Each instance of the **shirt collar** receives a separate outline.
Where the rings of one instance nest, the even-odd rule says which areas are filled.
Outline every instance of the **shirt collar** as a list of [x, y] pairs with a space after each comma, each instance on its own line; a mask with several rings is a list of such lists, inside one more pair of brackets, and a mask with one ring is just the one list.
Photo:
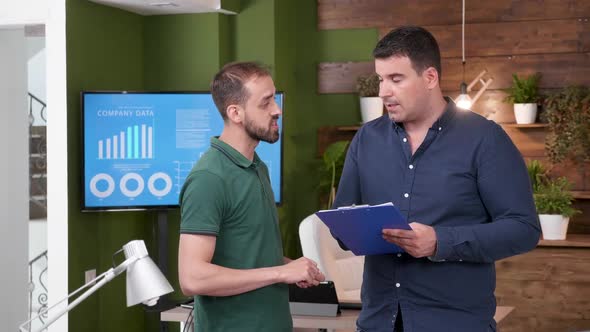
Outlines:
[[228, 144], [220, 140], [218, 136], [210, 138], [211, 147], [216, 149], [221, 152], [225, 155], [235, 164], [240, 167], [245, 168], [251, 167], [252, 165], [257, 166], [260, 160], [256, 152], [254, 153], [254, 157], [253, 161], [251, 161], [231, 146]]
[[431, 129], [440, 130], [448, 125], [454, 116], [456, 112], [456, 106], [452, 99], [449, 97], [444, 97], [444, 98], [447, 103], [447, 105], [442, 115], [435, 122], [431, 128]]
[[[434, 123], [430, 129], [441, 130], [447, 125], [456, 113], [456, 105], [450, 97], [444, 97], [447, 104], [443, 113]], [[399, 123], [399, 124], [392, 120], [394, 130], [403, 129], [403, 123]]]

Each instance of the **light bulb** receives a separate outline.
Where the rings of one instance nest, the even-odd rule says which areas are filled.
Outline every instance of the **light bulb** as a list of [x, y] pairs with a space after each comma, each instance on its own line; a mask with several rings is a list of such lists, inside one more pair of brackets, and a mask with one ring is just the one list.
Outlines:
[[154, 297], [156, 298], [152, 298], [142, 302], [144, 304], [148, 306], [153, 306], [158, 303], [159, 297]]
[[456, 98], [455, 102], [456, 106], [464, 110], [470, 110], [472, 106], [472, 102], [471, 98], [467, 93], [467, 86], [463, 81], [460, 86], [461, 94]]
[[466, 110], [470, 110], [472, 105], [472, 101], [468, 94], [461, 94], [456, 98], [455, 103], [457, 107]]

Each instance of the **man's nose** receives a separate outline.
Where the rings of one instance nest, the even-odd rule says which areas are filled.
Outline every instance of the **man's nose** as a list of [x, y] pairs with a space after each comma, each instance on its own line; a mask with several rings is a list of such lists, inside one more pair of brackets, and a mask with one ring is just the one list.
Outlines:
[[273, 116], [281, 116], [282, 114], [282, 110], [279, 105], [275, 102], [275, 107], [272, 113]]
[[386, 97], [391, 97], [393, 94], [393, 90], [390, 85], [385, 82], [381, 82], [379, 86], [379, 97], [383, 98]]

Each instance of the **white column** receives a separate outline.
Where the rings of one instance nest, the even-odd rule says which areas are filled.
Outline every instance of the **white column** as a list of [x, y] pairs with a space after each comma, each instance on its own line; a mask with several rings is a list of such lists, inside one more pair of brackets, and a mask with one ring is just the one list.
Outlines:
[[[48, 172], [48, 283], [49, 306], [53, 305], [68, 295], [68, 175], [67, 112], [66, 55], [65, 0], [48, 0], [49, 11], [46, 23], [46, 41], [47, 63], [47, 84], [48, 126], [47, 130]], [[48, 332], [68, 332], [68, 313], [49, 327]], [[56, 307], [58, 311], [68, 305], [68, 301]]]

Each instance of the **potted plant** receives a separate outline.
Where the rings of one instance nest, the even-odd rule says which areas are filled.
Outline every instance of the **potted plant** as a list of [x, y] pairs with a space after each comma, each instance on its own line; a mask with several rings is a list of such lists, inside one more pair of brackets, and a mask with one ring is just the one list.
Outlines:
[[504, 101], [514, 104], [514, 112], [517, 124], [530, 124], [535, 122], [537, 113], [537, 103], [539, 100], [538, 87], [541, 77], [541, 73], [536, 74], [521, 78], [515, 74], [512, 75], [513, 81], [511, 87], [506, 91], [508, 94]]
[[572, 207], [573, 196], [570, 191], [571, 184], [564, 176], [559, 178], [548, 180], [547, 183], [540, 184], [538, 190], [534, 195], [535, 203], [541, 225], [544, 240], [565, 240], [570, 217], [579, 212]]
[[322, 158], [323, 162], [323, 166], [321, 169], [320, 186], [320, 191], [321, 195], [328, 195], [328, 198], [324, 208], [330, 209], [334, 201], [337, 187], [342, 173], [347, 150], [350, 143], [350, 141], [338, 141], [328, 146], [324, 152]]
[[382, 100], [379, 96], [379, 87], [380, 81], [379, 76], [375, 74], [360, 76], [358, 78], [356, 87], [360, 98], [360, 102], [362, 122], [365, 123], [383, 115], [383, 104]]
[[583, 170], [583, 163], [590, 161], [590, 89], [580, 86], [574, 86], [568, 87], [548, 96], [545, 101], [545, 112], [544, 116], [548, 122], [549, 132], [546, 138], [546, 148], [548, 157], [553, 163], [557, 163], [567, 160], [571, 160], [575, 163], [580, 164]]
[[547, 172], [541, 163], [536, 160], [532, 160], [527, 167], [533, 190], [534, 199], [542, 230], [544, 240], [565, 240], [569, 223], [570, 217], [580, 212], [572, 207], [573, 196], [570, 191], [571, 183], [564, 177], [552, 179], [547, 176]]

